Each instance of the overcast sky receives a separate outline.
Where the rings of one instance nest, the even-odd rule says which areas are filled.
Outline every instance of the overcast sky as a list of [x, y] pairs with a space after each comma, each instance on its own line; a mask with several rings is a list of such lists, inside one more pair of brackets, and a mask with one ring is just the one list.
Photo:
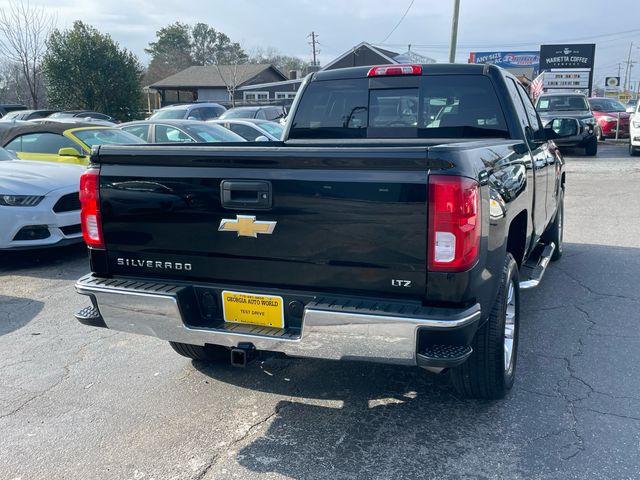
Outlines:
[[[313, 30], [319, 35], [321, 64], [327, 63], [363, 40], [380, 45], [403, 15], [412, 0], [191, 0], [184, 2], [173, 0], [31, 0], [32, 5], [40, 4], [57, 14], [59, 28], [68, 27], [77, 18], [109, 34], [123, 46], [135, 52], [146, 65], [148, 59], [143, 50], [162, 26], [178, 21], [188, 23], [205, 22], [240, 42], [247, 51], [259, 46], [273, 46], [283, 53], [310, 59], [311, 50], [306, 36]], [[617, 75], [619, 62], [627, 60], [630, 42], [635, 41], [631, 60], [640, 60], [640, 7], [637, 0], [617, 0], [613, 2], [598, 0], [461, 0], [457, 61], [465, 63], [470, 51], [535, 50], [542, 43], [561, 43], [572, 41], [583, 43], [596, 43], [596, 81], [601, 84], [605, 76]], [[406, 51], [408, 43], [417, 52], [440, 61], [447, 61], [453, 0], [416, 0], [404, 19], [382, 46], [400, 52]], [[640, 80], [640, 62], [632, 71], [633, 82]], [[7, 5], [8, 0], [0, 0], [0, 8]]]

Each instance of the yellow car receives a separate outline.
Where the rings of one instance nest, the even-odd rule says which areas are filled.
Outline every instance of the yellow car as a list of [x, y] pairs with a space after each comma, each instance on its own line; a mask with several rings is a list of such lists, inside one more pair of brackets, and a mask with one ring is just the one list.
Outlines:
[[85, 165], [89, 164], [89, 156], [92, 146], [106, 144], [135, 144], [146, 143], [138, 137], [118, 129], [104, 126], [80, 126], [76, 123], [60, 123], [56, 122], [36, 123], [25, 123], [27, 122], [6, 127], [0, 130], [0, 143], [5, 149], [16, 152], [19, 159], [67, 163]]

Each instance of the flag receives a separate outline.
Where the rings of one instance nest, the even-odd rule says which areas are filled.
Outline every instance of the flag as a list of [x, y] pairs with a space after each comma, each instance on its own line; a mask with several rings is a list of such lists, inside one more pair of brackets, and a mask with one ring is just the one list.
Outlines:
[[543, 92], [543, 77], [544, 73], [542, 73], [536, 77], [532, 82], [529, 88], [530, 94], [534, 101]]

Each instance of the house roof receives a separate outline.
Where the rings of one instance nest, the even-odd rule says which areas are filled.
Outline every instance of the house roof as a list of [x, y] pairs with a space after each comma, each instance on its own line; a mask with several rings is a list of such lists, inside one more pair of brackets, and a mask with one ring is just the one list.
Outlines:
[[238, 65], [229, 65], [193, 66], [179, 72], [155, 83], [149, 86], [149, 88], [159, 89], [208, 88], [225, 88], [227, 84], [233, 83], [233, 79], [235, 75], [237, 85], [240, 86], [249, 82], [254, 78], [266, 70], [271, 69], [286, 81], [286, 76], [271, 64], [240, 64]]
[[400, 55], [398, 53], [376, 47], [375, 47], [367, 42], [361, 42], [361, 43], [351, 48], [328, 64], [324, 66], [321, 70], [326, 70], [347, 56], [351, 54], [361, 48], [366, 48], [372, 51], [391, 63], [399, 63], [395, 61], [394, 62], [393, 57]]

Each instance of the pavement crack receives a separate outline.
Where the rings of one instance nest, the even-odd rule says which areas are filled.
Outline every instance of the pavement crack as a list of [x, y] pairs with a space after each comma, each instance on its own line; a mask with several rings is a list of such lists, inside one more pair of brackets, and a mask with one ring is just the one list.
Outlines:
[[[54, 389], [66, 380], [67, 380], [71, 372], [71, 368], [82, 361], [84, 357], [83, 351], [89, 346], [93, 344], [119, 334], [119, 332], [116, 332], [110, 335], [101, 336], [100, 338], [92, 340], [82, 345], [72, 356], [72, 358], [76, 359], [62, 366], [63, 372], [59, 379], [45, 389], [33, 395], [11, 411], [5, 414], [0, 415], [0, 419], [2, 419], [16, 414], [37, 399], [42, 397]], [[80, 358], [76, 358], [79, 356], [80, 354]]]
[[591, 408], [585, 407], [577, 407], [578, 409], [587, 411], [607, 416], [610, 416], [623, 419], [638, 421], [640, 421], [640, 417], [636, 417], [632, 416], [618, 414], [610, 412], [606, 412]]
[[[280, 401], [275, 407], [273, 412], [252, 424], [248, 428], [241, 436], [231, 441], [225, 448], [225, 450], [230, 450], [236, 445], [240, 444], [250, 437], [255, 431], [260, 430], [262, 426], [266, 424], [288, 407], [292, 405], [295, 398], [301, 395], [301, 389], [296, 382], [293, 386], [293, 394], [287, 397], [287, 403], [282, 405]], [[211, 469], [215, 467], [222, 457], [220, 454], [215, 454], [196, 475], [192, 480], [203, 480]], [[290, 360], [277, 372], [283, 375], [288, 370], [293, 367], [294, 361]]]
[[[286, 406], [279, 407], [277, 405], [273, 412], [260, 420], [250, 425], [246, 432], [239, 437], [235, 439], [224, 449], [227, 450], [244, 441], [252, 435], [255, 430], [259, 430], [261, 426], [267, 423], [281, 412]], [[215, 454], [210, 460], [196, 475], [192, 480], [201, 480], [205, 478], [208, 473], [219, 461], [223, 457], [219, 454]]]
[[640, 302], [640, 298], [616, 294], [611, 294], [599, 292], [590, 287], [577, 277], [572, 274], [568, 271], [558, 266], [557, 268], [582, 288], [591, 294], [597, 296], [603, 297], [623, 299], [628, 300], [634, 302]]

